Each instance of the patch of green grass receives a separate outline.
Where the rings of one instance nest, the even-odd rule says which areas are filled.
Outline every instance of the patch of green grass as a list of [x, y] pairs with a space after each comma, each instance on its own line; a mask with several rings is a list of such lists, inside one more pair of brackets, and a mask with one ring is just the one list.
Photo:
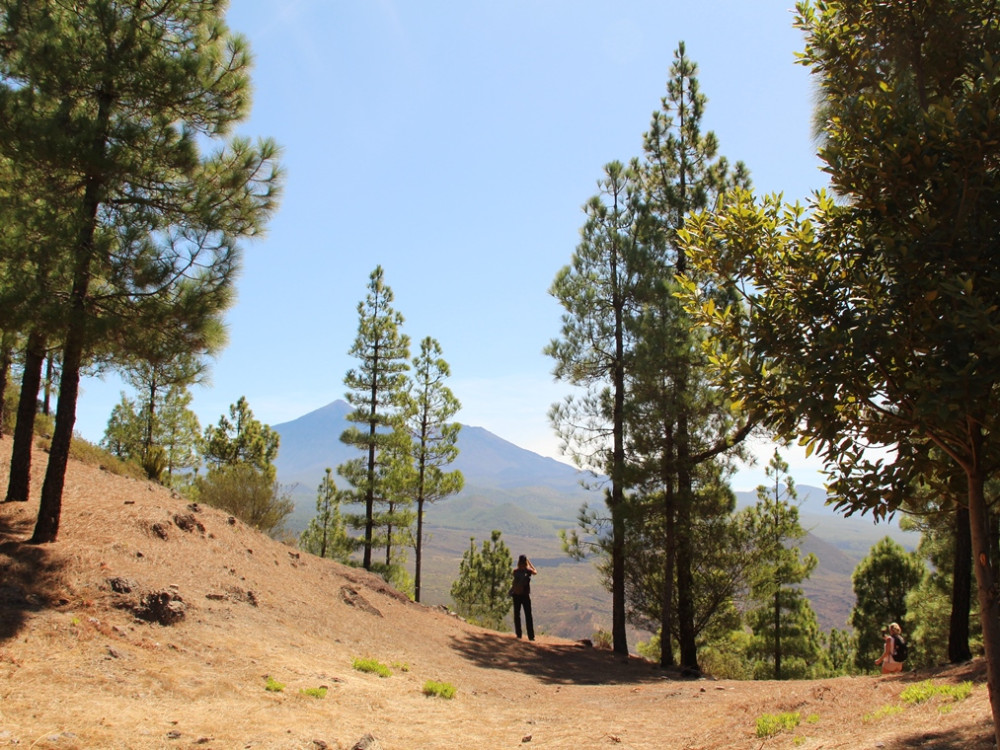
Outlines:
[[815, 724], [819, 722], [820, 718], [818, 714], [812, 713], [806, 719], [807, 724]]
[[355, 658], [352, 663], [353, 668], [358, 671], [375, 674], [382, 678], [386, 678], [390, 677], [392, 673], [389, 667], [374, 659], [367, 658], [363, 659], [359, 658]]
[[329, 688], [321, 686], [322, 687], [300, 689], [300, 694], [310, 697], [321, 699], [325, 697]]
[[408, 663], [402, 662], [392, 662], [391, 668], [404, 673], [408, 673], [410, 671], [410, 667]]
[[756, 736], [759, 738], [768, 738], [778, 734], [784, 731], [791, 731], [798, 726], [801, 720], [801, 715], [797, 712], [789, 712], [791, 713], [773, 714], [765, 714], [757, 718], [756, 723]]
[[424, 695], [444, 698], [449, 699], [453, 698], [456, 693], [456, 688], [452, 684], [439, 682], [429, 680], [424, 683], [423, 690]]
[[863, 723], [869, 723], [880, 720], [889, 716], [896, 715], [904, 711], [904, 707], [896, 705], [888, 705], [880, 708], [873, 712], [862, 717]]
[[286, 685], [275, 680], [271, 676], [267, 676], [267, 681], [265, 686], [265, 690], [272, 692], [282, 692]]
[[952, 685], [942, 684], [935, 685], [928, 680], [923, 682], [908, 686], [900, 695], [900, 699], [905, 703], [913, 705], [925, 702], [937, 696], [950, 699], [956, 702], [968, 698], [972, 690], [972, 683], [968, 681]]

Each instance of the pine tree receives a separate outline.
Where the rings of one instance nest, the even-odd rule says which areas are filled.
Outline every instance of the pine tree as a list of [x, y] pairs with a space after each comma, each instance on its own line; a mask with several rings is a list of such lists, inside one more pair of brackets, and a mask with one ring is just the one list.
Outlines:
[[190, 408], [192, 397], [185, 386], [172, 386], [165, 389], [157, 388], [161, 406], [154, 412], [149, 400], [150, 392], [141, 390], [136, 400], [129, 399], [123, 391], [120, 401], [113, 409], [100, 444], [106, 450], [122, 459], [131, 461], [143, 467], [150, 478], [171, 485], [176, 472], [197, 468], [201, 463], [201, 432], [198, 418]]
[[299, 537], [299, 547], [305, 551], [320, 557], [329, 558], [345, 564], [349, 562], [352, 546], [340, 509], [341, 504], [349, 497], [348, 493], [337, 490], [332, 474], [332, 469], [326, 468], [324, 477], [317, 490], [316, 513]]
[[783, 659], [790, 652], [808, 658], [806, 663], [814, 663], [820, 651], [817, 628], [813, 628], [815, 616], [797, 584], [808, 578], [819, 562], [814, 555], [801, 556], [796, 544], [807, 532], [800, 526], [794, 481], [788, 474], [788, 466], [776, 449], [765, 471], [771, 485], [760, 485], [757, 489], [758, 502], [749, 514], [750, 523], [755, 529], [752, 535], [762, 546], [757, 556], [757, 565], [750, 583], [750, 598], [756, 602], [748, 617], [755, 636], [755, 650], [770, 678], [779, 679], [802, 675], [783, 668]]
[[193, 397], [186, 387], [174, 386], [166, 390], [156, 424], [155, 444], [164, 450], [166, 463], [166, 480], [160, 479], [172, 487], [180, 479], [179, 474], [197, 468], [201, 462], [201, 451], [202, 439], [200, 423], [196, 414], [189, 408]]
[[[152, 307], [173, 314], [173, 301], [186, 280], [197, 288], [186, 310], [211, 319], [229, 304], [240, 253], [239, 240], [259, 233], [275, 205], [279, 180], [274, 143], [252, 144], [229, 133], [248, 114], [250, 57], [243, 39], [230, 33], [223, 20], [224, 3], [156, 0], [115, 3], [104, 0], [84, 0], [69, 5], [31, 0], [0, 1], [0, 33], [4, 52], [0, 62], [0, 160], [20, 165], [32, 194], [30, 226], [48, 241], [33, 245], [17, 258], [32, 267], [31, 277], [44, 283], [50, 306], [40, 308], [39, 321], [52, 327], [62, 347], [62, 369], [54, 430], [33, 543], [48, 543], [57, 538], [65, 474], [75, 418], [81, 368], [94, 350], [109, 352], [137, 320], [149, 320]], [[180, 324], [174, 334], [182, 341], [190, 329]], [[200, 153], [204, 145], [220, 148], [206, 157]], [[196, 325], [191, 346], [198, 347]]]
[[413, 360], [413, 376], [409, 386], [409, 398], [407, 424], [412, 443], [412, 457], [414, 465], [414, 480], [412, 493], [417, 507], [416, 515], [417, 527], [415, 542], [414, 601], [421, 602], [421, 581], [424, 509], [425, 505], [461, 491], [465, 479], [459, 471], [443, 471], [459, 456], [457, 442], [461, 424], [450, 421], [462, 406], [444, 381], [451, 375], [448, 363], [443, 359], [440, 344], [431, 337], [422, 339], [420, 354]]
[[504, 618], [511, 608], [511, 599], [509, 593], [513, 563], [512, 555], [503, 541], [499, 530], [492, 530], [490, 540], [482, 542], [481, 550], [476, 548], [475, 539], [470, 537], [470, 547], [464, 554], [459, 567], [458, 578], [453, 582], [450, 592], [458, 613], [477, 624], [497, 630], [504, 630]]
[[[666, 563], [674, 569], [663, 577], [665, 582], [676, 580], [676, 620], [682, 666], [697, 668], [697, 654], [693, 568], [695, 564], [693, 529], [698, 464], [733, 448], [749, 433], [750, 421], [738, 428], [732, 425], [738, 410], [721, 394], [711, 392], [704, 381], [699, 332], [674, 296], [673, 277], [689, 274], [686, 249], [677, 239], [689, 214], [715, 204], [727, 189], [737, 185], [749, 187], [749, 176], [741, 161], [731, 168], [727, 160], [719, 155], [715, 133], [701, 131], [706, 98], [699, 88], [696, 64], [687, 57], [683, 41], [676, 50], [665, 94], [644, 138], [643, 189], [647, 240], [657, 260], [648, 270], [641, 339], [635, 371], [641, 375], [635, 394], [646, 406], [634, 411], [643, 421], [647, 448], [653, 452], [646, 464], [664, 496]], [[664, 607], [664, 625], [674, 621], [674, 612]], [[709, 288], [704, 293], [719, 298], [721, 291]], [[673, 597], [665, 591], [663, 599], [669, 603]]]
[[276, 481], [276, 469], [273, 463], [278, 453], [280, 438], [278, 433], [255, 418], [245, 397], [241, 397], [236, 403], [230, 405], [228, 418], [222, 414], [217, 425], [205, 428], [203, 457], [209, 466], [207, 475], [196, 478], [194, 485], [198, 498], [208, 504], [225, 509], [254, 527], [275, 536], [284, 533], [284, 520], [294, 509], [294, 504]]
[[611, 527], [607, 548], [610, 556], [611, 574], [613, 650], [621, 654], [628, 654], [625, 591], [626, 504], [625, 407], [628, 367], [633, 347], [630, 321], [638, 305], [636, 286], [643, 267], [640, 242], [638, 177], [635, 167], [612, 162], [605, 166], [605, 176], [599, 183], [600, 192], [584, 206], [587, 219], [581, 231], [581, 240], [569, 265], [560, 270], [549, 291], [563, 307], [561, 338], [551, 341], [544, 351], [555, 360], [554, 375], [560, 380], [583, 389], [582, 395], [571, 395], [551, 408], [548, 417], [562, 440], [563, 451], [569, 453], [578, 465], [608, 476], [610, 481], [605, 495]]
[[[387, 574], [394, 562], [392, 551], [398, 539], [393, 539], [393, 529], [408, 528], [405, 490], [410, 478], [409, 451], [410, 441], [404, 427], [406, 386], [409, 354], [409, 338], [400, 331], [404, 317], [392, 308], [393, 292], [385, 283], [383, 267], [378, 266], [370, 275], [367, 298], [358, 304], [359, 327], [357, 336], [349, 352], [361, 363], [345, 375], [346, 399], [354, 409], [347, 416], [348, 420], [363, 427], [351, 426], [340, 436], [341, 441], [362, 451], [363, 456], [340, 465], [337, 472], [352, 484], [355, 500], [364, 505], [364, 516], [348, 518], [349, 525], [362, 530], [363, 568], [372, 569], [372, 550], [379, 544], [385, 544]], [[384, 530], [381, 539], [376, 539], [376, 529]]]
[[280, 435], [275, 431], [255, 418], [244, 395], [229, 408], [229, 418], [222, 414], [217, 425], [205, 428], [203, 457], [211, 469], [244, 464], [251, 466], [266, 476], [272, 482], [277, 474], [273, 463], [279, 451]]

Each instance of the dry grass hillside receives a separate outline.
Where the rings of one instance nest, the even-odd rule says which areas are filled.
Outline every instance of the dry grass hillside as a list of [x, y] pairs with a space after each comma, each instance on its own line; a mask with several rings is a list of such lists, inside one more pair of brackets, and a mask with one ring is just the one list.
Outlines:
[[[993, 742], [982, 664], [896, 677], [841, 678], [817, 682], [753, 683], [683, 679], [635, 659], [625, 662], [570, 641], [544, 636], [533, 644], [471, 626], [440, 610], [415, 605], [366, 573], [300, 554], [257, 533], [212, 508], [192, 506], [158, 486], [110, 475], [96, 467], [73, 463], [67, 479], [59, 542], [47, 546], [28, 546], [37, 502], [0, 504], [0, 748], [351, 748], [369, 734], [384, 748], [847, 748], [992, 748]], [[973, 680], [971, 697], [953, 702], [937, 698], [913, 705], [900, 701], [901, 690], [930, 679], [938, 686]], [[802, 718], [798, 727], [766, 739], [757, 738], [757, 720], [764, 715], [795, 712]], [[386, 679], [351, 668], [355, 658], [373, 658], [391, 668]], [[423, 695], [428, 679], [452, 684], [458, 690], [453, 700]], [[10, 439], [0, 441], [0, 480], [6, 488]], [[33, 491], [37, 498], [46, 455], [35, 454]], [[327, 687], [322, 698], [304, 692]]]

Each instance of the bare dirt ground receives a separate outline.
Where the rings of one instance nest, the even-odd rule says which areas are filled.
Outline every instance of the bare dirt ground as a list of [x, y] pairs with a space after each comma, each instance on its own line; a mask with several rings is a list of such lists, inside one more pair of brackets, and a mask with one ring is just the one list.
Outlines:
[[[212, 508], [192, 506], [157, 485], [113, 476], [98, 468], [72, 463], [68, 474], [58, 543], [39, 546], [25, 544], [33, 528], [46, 454], [34, 455], [32, 502], [0, 503], [0, 748], [350, 748], [369, 733], [385, 748], [686, 748], [886, 748], [993, 748], [992, 729], [982, 662], [934, 671], [804, 682], [741, 682], [684, 679], [634, 658], [625, 662], [576, 642], [543, 636], [533, 644], [469, 625], [442, 611], [411, 603], [371, 575], [303, 554], [277, 543]], [[971, 697], [959, 702], [900, 703], [899, 694], [908, 685], [930, 679], [936, 683], [975, 682]], [[800, 726], [765, 740], [755, 736], [759, 716], [799, 712]], [[375, 658], [393, 671], [386, 679], [351, 668], [355, 658]], [[427, 680], [450, 683], [458, 690], [452, 701], [422, 694]], [[0, 439], [0, 483], [6, 488], [11, 442]], [[537, 621], [544, 627], [543, 599], [536, 596]], [[268, 678], [285, 686], [279, 691], [267, 690]], [[327, 687], [322, 698], [301, 691]]]

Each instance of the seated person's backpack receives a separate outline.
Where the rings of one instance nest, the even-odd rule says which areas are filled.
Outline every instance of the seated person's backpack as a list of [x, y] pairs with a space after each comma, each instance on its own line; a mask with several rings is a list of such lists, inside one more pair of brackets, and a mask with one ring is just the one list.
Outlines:
[[894, 661], [903, 662], [907, 659], [908, 653], [908, 647], [906, 642], [901, 635], [893, 635], [894, 645], [894, 649], [892, 657]]

